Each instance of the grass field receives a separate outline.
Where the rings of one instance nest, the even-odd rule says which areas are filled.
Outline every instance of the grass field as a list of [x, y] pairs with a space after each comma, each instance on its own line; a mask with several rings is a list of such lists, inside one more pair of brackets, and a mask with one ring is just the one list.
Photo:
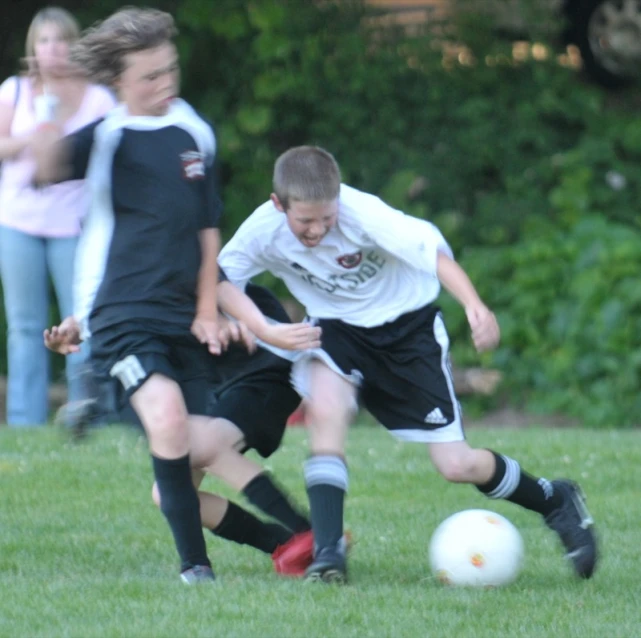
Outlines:
[[[523, 466], [548, 477], [571, 476], [582, 482], [604, 546], [602, 565], [592, 582], [575, 581], [555, 539], [536, 516], [503, 502], [488, 502], [472, 488], [447, 485], [435, 475], [421, 446], [396, 443], [382, 428], [354, 427], [350, 444], [351, 485], [346, 520], [357, 542], [352, 553], [350, 586], [335, 588], [277, 578], [266, 555], [209, 537], [209, 550], [219, 581], [214, 585], [190, 589], [179, 582], [169, 529], [149, 499], [151, 472], [145, 442], [131, 431], [114, 428], [100, 431], [80, 446], [71, 444], [56, 430], [18, 432], [0, 429], [0, 637], [113, 636], [170, 637], [423, 637], [583, 637], [633, 638], [641, 635], [640, 589], [641, 457], [640, 432], [532, 429], [471, 429], [471, 443], [496, 448], [521, 460]], [[521, 530], [526, 546], [526, 564], [517, 582], [504, 590], [460, 590], [443, 588], [430, 577], [427, 561], [428, 540], [437, 523], [453, 512], [470, 507], [487, 507], [508, 516]], [[301, 467], [306, 450], [303, 430], [291, 429], [285, 445], [269, 463], [279, 479], [303, 500]]]

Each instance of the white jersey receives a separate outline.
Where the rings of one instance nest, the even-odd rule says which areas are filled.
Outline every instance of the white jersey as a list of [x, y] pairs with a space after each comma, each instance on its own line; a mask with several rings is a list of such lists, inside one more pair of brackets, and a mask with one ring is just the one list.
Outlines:
[[434, 301], [439, 296], [440, 284], [436, 272], [438, 251], [452, 257], [452, 251], [438, 229], [429, 222], [412, 217], [390, 207], [376, 196], [341, 185], [337, 223], [316, 247], [306, 247], [291, 233], [284, 214], [269, 200], [250, 215], [220, 253], [219, 264], [231, 282], [243, 289], [250, 279], [265, 270], [282, 279], [294, 297], [304, 305], [309, 318], [338, 319], [355, 326], [370, 327], [384, 324]]

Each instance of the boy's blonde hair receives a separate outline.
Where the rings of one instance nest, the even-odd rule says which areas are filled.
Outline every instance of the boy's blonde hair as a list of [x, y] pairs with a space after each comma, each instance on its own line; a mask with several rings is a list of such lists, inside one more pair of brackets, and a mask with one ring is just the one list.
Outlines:
[[95, 83], [113, 86], [125, 69], [125, 55], [155, 48], [172, 41], [177, 33], [173, 17], [168, 13], [155, 9], [128, 7], [117, 12], [87, 30], [72, 49], [71, 58], [86, 74]]
[[39, 76], [39, 72], [35, 58], [35, 45], [39, 30], [44, 26], [50, 24], [54, 25], [58, 27], [63, 38], [70, 44], [77, 40], [80, 34], [79, 24], [70, 12], [60, 7], [51, 6], [40, 10], [36, 13], [31, 22], [27, 34], [25, 44], [25, 65], [29, 74], [35, 76]]
[[292, 202], [315, 202], [332, 201], [339, 197], [341, 178], [340, 169], [335, 159], [330, 153], [319, 147], [313, 146], [301, 146], [292, 148], [280, 155], [275, 164], [273, 178], [273, 190], [286, 211]]

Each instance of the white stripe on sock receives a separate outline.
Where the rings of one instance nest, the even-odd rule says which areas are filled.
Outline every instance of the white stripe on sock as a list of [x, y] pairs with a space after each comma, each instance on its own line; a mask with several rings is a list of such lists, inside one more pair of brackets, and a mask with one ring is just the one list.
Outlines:
[[348, 472], [346, 464], [341, 458], [333, 456], [313, 456], [304, 463], [304, 475], [307, 488], [323, 484], [328, 484], [338, 488], [346, 492], [348, 488]]
[[487, 496], [493, 499], [505, 499], [512, 495], [518, 486], [521, 472], [519, 463], [515, 460], [503, 455], [501, 455], [506, 465], [506, 471], [504, 476], [499, 485], [491, 492]]

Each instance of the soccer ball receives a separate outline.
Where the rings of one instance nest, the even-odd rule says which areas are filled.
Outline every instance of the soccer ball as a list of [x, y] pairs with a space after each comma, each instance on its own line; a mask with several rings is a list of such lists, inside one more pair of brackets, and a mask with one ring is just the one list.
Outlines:
[[473, 509], [459, 512], [446, 519], [437, 527], [430, 541], [429, 554], [431, 569], [436, 577], [441, 583], [454, 586], [495, 587], [505, 585], [515, 580], [521, 568], [524, 551], [521, 535], [514, 525], [503, 516], [487, 510]]

